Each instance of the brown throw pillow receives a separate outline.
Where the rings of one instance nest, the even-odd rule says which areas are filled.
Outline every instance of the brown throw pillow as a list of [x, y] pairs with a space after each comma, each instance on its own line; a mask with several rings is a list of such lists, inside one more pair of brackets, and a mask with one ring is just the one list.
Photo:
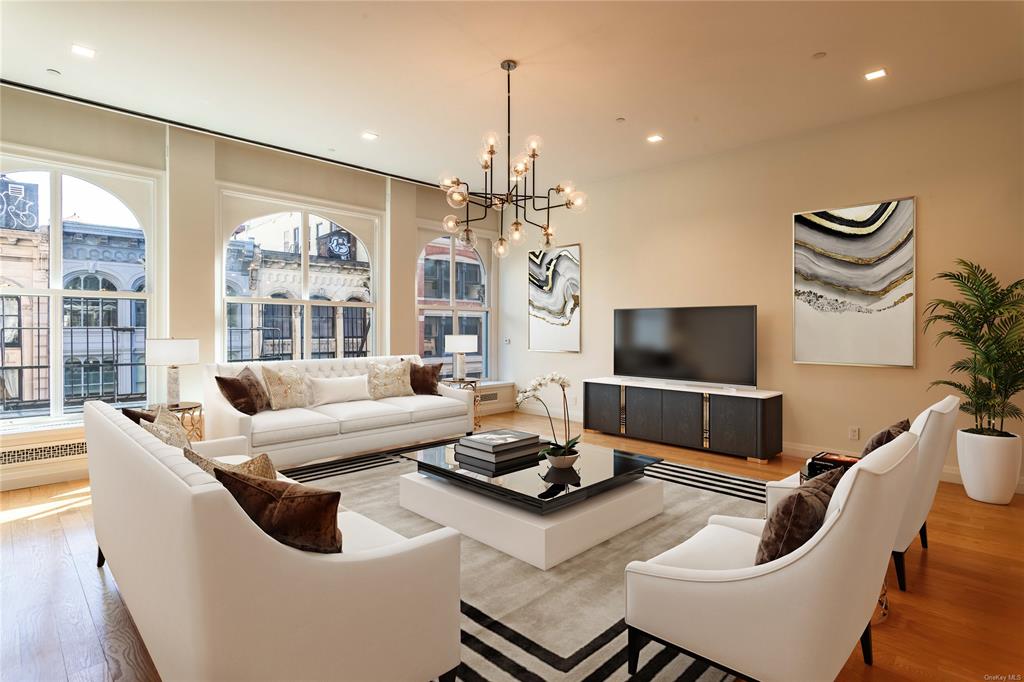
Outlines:
[[252, 415], [270, 409], [270, 399], [260, 380], [250, 368], [246, 367], [235, 377], [228, 377], [216, 376], [215, 379], [222, 394], [236, 410], [248, 415]]
[[156, 413], [143, 410], [139, 410], [128, 408], [122, 408], [121, 410], [122, 414], [136, 424], [139, 424], [143, 421], [150, 423], [154, 422], [156, 418]]
[[301, 550], [322, 553], [340, 553], [342, 549], [342, 534], [336, 523], [340, 499], [340, 492], [323, 490], [292, 482], [264, 479], [215, 467], [214, 475], [233, 496], [244, 511], [263, 531], [281, 543]]
[[424, 395], [438, 395], [438, 382], [443, 366], [439, 363], [437, 364], [424, 365], [410, 364], [410, 383], [415, 394]]
[[242, 463], [233, 465], [220, 462], [205, 457], [189, 448], [183, 448], [183, 454], [188, 460], [207, 473], [214, 475], [214, 470], [218, 468], [270, 480], [276, 480], [277, 473], [269, 456], [265, 453], [260, 454]]
[[907, 418], [873, 435], [866, 444], [862, 452], [861, 457], [863, 457], [879, 447], [890, 442], [903, 433], [909, 430], [911, 424]]
[[825, 519], [825, 514], [836, 485], [846, 470], [842, 468], [836, 468], [808, 480], [781, 501], [770, 514], [765, 524], [755, 558], [755, 565], [767, 563], [793, 552], [801, 546], [819, 530]]

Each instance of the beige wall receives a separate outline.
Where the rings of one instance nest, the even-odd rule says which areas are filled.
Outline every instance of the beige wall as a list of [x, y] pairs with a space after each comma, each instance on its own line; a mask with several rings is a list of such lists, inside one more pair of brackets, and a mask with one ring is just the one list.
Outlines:
[[[947, 366], [961, 352], [951, 344], [936, 348], [918, 325], [916, 370], [800, 365], [792, 363], [791, 215], [796, 212], [909, 196], [917, 196], [917, 313], [930, 299], [950, 292], [932, 278], [959, 256], [981, 262], [1005, 281], [1024, 276], [1024, 87], [1019, 83], [974, 93], [591, 186], [589, 212], [560, 218], [557, 242], [582, 244], [582, 354], [530, 353], [526, 348], [526, 264], [524, 251], [516, 249], [503, 265], [501, 328], [512, 344], [500, 346], [503, 377], [521, 384], [541, 373], [557, 369], [573, 378], [574, 410], [582, 412], [581, 379], [612, 374], [612, 310], [618, 307], [757, 304], [759, 315], [759, 385], [784, 392], [784, 434], [789, 450], [794, 444], [858, 451], [871, 433], [903, 417], [911, 417], [946, 393], [940, 388], [928, 390], [929, 381], [947, 376]], [[848, 426], [861, 427], [861, 442], [847, 440]]]
[[4, 86], [0, 87], [0, 143], [12, 143], [58, 151], [68, 154], [95, 158], [154, 169], [163, 169], [165, 165], [165, 125]]

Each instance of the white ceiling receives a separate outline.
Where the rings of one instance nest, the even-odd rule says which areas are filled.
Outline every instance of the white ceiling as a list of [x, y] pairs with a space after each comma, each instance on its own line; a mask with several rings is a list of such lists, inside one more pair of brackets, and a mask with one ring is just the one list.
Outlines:
[[[505, 83], [499, 60], [510, 56], [522, 64], [513, 75], [513, 151], [519, 151], [527, 134], [539, 133], [545, 140], [538, 178], [547, 185], [568, 177], [583, 183], [782, 136], [1024, 77], [1024, 2], [566, 3], [193, 3], [5, 2], [0, 6], [2, 78], [430, 182], [446, 172], [477, 178], [476, 158], [484, 131], [504, 131]], [[98, 50], [93, 61], [71, 55], [72, 42]], [[888, 68], [890, 77], [867, 83], [862, 74], [879, 67]], [[381, 133], [381, 139], [370, 144], [359, 137], [367, 129]], [[653, 131], [665, 135], [660, 146], [643, 141]]]

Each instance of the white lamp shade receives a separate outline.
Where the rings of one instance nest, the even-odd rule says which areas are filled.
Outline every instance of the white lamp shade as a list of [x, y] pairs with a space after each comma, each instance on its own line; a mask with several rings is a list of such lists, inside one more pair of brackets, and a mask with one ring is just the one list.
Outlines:
[[445, 335], [444, 339], [445, 343], [445, 352], [450, 353], [474, 353], [478, 352], [478, 337], [475, 335]]
[[162, 339], [152, 338], [146, 340], [146, 365], [151, 366], [175, 366], [197, 364], [199, 360], [199, 345], [197, 339]]

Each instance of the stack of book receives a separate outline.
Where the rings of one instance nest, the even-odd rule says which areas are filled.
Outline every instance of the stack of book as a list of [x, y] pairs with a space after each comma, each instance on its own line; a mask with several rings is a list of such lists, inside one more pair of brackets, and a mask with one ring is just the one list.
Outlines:
[[546, 444], [541, 443], [538, 435], [529, 433], [504, 429], [470, 435], [462, 438], [455, 446], [455, 458], [458, 463], [469, 470], [493, 476], [531, 466], [540, 458], [539, 454]]

